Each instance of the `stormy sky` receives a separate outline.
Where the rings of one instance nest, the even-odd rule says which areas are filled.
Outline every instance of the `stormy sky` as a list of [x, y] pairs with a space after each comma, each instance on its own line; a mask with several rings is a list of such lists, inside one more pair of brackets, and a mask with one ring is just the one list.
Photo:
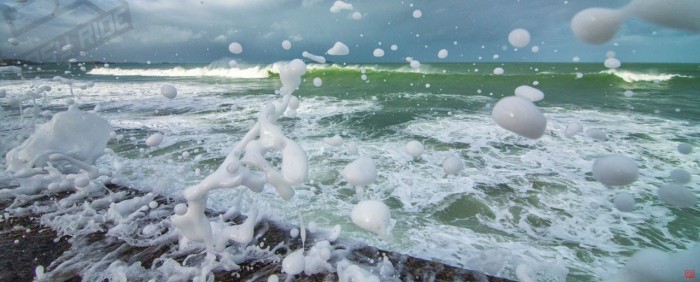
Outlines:
[[[492, 61], [495, 54], [501, 62], [521, 61], [570, 62], [574, 56], [585, 62], [600, 62], [605, 59], [607, 51], [614, 51], [622, 62], [700, 62], [700, 34], [658, 26], [633, 18], [625, 21], [617, 35], [607, 44], [591, 45], [577, 40], [570, 29], [571, 18], [580, 10], [591, 7], [619, 8], [629, 2], [625, 0], [496, 0], [386, 1], [352, 0], [353, 9], [332, 13], [330, 9], [334, 1], [316, 0], [128, 0], [0, 0], [3, 19], [0, 24], [0, 58], [20, 58], [34, 50], [43, 50], [44, 54], [61, 50], [61, 36], [78, 33], [77, 28], [93, 25], [92, 44], [86, 44], [88, 50], [80, 50], [73, 39], [72, 52], [87, 51], [77, 60], [95, 60], [145, 62], [207, 63], [223, 58], [230, 58], [249, 63], [268, 63], [301, 57], [303, 50], [335, 62], [402, 62], [409, 56], [424, 62], [461, 62]], [[517, 27], [530, 31], [532, 39], [528, 46], [518, 49], [508, 45], [508, 33]], [[351, 51], [347, 56], [331, 56], [324, 53], [337, 41], [345, 43]], [[111, 35], [110, 20], [130, 24], [122, 33]], [[241, 54], [231, 54], [227, 47], [233, 41], [244, 46]], [[386, 53], [381, 59], [372, 55], [375, 48], [382, 48]], [[438, 59], [437, 52], [445, 48], [450, 54], [444, 59]], [[289, 40], [293, 46], [288, 51], [281, 47], [282, 40]], [[416, 9], [423, 13], [418, 19], [412, 15]], [[390, 51], [391, 44], [397, 44], [398, 50]], [[536, 45], [540, 49], [535, 54], [531, 48]], [[115, 15], [115, 9], [128, 12]], [[360, 19], [352, 18], [359, 11]]]

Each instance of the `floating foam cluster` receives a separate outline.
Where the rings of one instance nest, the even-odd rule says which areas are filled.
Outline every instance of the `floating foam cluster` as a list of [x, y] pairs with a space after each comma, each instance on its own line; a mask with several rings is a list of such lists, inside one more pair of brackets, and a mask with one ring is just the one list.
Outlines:
[[511, 45], [517, 48], [521, 48], [527, 46], [530, 42], [531, 39], [530, 34], [527, 30], [522, 28], [518, 28], [511, 31], [508, 36], [508, 40]]
[[376, 57], [383, 57], [385, 53], [383, 49], [379, 48], [376, 48], [373, 52], [373, 56]]
[[326, 62], [326, 59], [322, 56], [315, 55], [310, 53], [306, 51], [305, 50], [302, 54], [303, 57], [310, 59], [318, 63], [320, 63], [322, 64]]
[[666, 203], [677, 207], [682, 208], [694, 207], [697, 203], [698, 199], [694, 192], [688, 188], [679, 184], [672, 183], [661, 186], [657, 191], [659, 199]]
[[613, 57], [614, 58], [607, 58], [604, 62], [604, 66], [607, 68], [612, 69], [616, 69], [620, 67], [621, 66], [621, 62], [617, 59]]
[[354, 10], [353, 5], [342, 1], [335, 1], [331, 7], [330, 10], [331, 13], [338, 13], [342, 11], [343, 10]]
[[391, 218], [391, 212], [388, 206], [381, 201], [373, 200], [364, 200], [355, 205], [351, 213], [351, 218], [354, 224], [361, 228], [379, 235], [382, 236], [386, 236], [387, 234]]
[[177, 89], [173, 86], [169, 84], [165, 84], [161, 86], [161, 92], [163, 96], [169, 99], [174, 99], [177, 95]]
[[344, 43], [340, 42], [336, 42], [333, 47], [328, 50], [327, 53], [327, 54], [335, 56], [339, 56], [348, 55], [350, 51], [349, 52], [349, 48]]
[[237, 42], [233, 42], [229, 44], [228, 48], [230, 52], [234, 54], [238, 54], [242, 53], [243, 49], [241, 44]]
[[510, 96], [500, 99], [494, 106], [492, 112], [492, 117], [497, 124], [503, 128], [530, 139], [538, 139], [544, 134], [546, 126], [546, 119], [537, 106], [533, 104], [530, 100], [516, 96]]
[[595, 160], [592, 167], [592, 172], [595, 179], [604, 185], [613, 186], [621, 186], [628, 185], [636, 181], [639, 176], [639, 170], [634, 160], [624, 156], [615, 154], [602, 157]]
[[353, 185], [359, 186], [364, 185], [368, 185], [374, 183], [376, 180], [377, 175], [376, 168], [374, 161], [370, 157], [364, 156], [360, 156], [359, 158], [345, 166], [342, 172], [344, 179]]
[[515, 95], [524, 98], [531, 100], [532, 102], [536, 102], [542, 100], [544, 97], [544, 93], [540, 90], [536, 88], [526, 85], [521, 85], [514, 90]]
[[[112, 128], [108, 121], [93, 113], [83, 112], [73, 105], [66, 111], [55, 114], [50, 121], [39, 126], [33, 134], [19, 146], [9, 151], [6, 155], [7, 170], [17, 173], [23, 170], [29, 170], [35, 167], [43, 167], [50, 161], [54, 167], [67, 171], [74, 171], [76, 167], [87, 171], [91, 170], [90, 166], [104, 153]], [[63, 162], [57, 161], [67, 161], [67, 165]]]
[[412, 141], [407, 142], [405, 146], [405, 150], [407, 154], [408, 154], [414, 158], [418, 158], [422, 155], [424, 151], [424, 147], [423, 144], [418, 141], [414, 140], [410, 140]]

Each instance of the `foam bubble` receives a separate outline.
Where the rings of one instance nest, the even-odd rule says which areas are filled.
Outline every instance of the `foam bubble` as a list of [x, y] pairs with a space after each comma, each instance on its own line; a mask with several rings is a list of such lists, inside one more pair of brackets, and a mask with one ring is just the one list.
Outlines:
[[161, 133], [155, 133], [151, 135], [145, 140], [145, 144], [149, 147], [154, 147], [159, 146], [162, 142], [164, 138], [164, 135]]
[[235, 68], [238, 64], [238, 62], [237, 61], [232, 59], [233, 60], [229, 60], [228, 64], [231, 68]]
[[649, 22], [672, 28], [681, 29], [700, 32], [700, 22], [697, 15], [700, 15], [700, 3], [692, 0], [667, 0], [663, 1], [653, 0], [634, 0], [622, 9], [623, 12], [643, 19]]
[[394, 51], [398, 50], [398, 46], [396, 44], [392, 44], [390, 47], [391, 50]]
[[322, 84], [322, 79], [318, 77], [315, 77], [313, 80], [313, 85], [316, 87], [320, 87]]
[[410, 140], [412, 141], [407, 142], [405, 146], [405, 150], [407, 154], [408, 154], [414, 158], [418, 158], [422, 155], [424, 151], [424, 147], [423, 144], [418, 141], [414, 140]]
[[630, 97], [634, 96], [634, 92], [631, 90], [628, 90], [624, 91], [623, 95], [626, 97]]
[[568, 125], [566, 129], [565, 130], [565, 136], [569, 138], [570, 138], [581, 132], [582, 132], [583, 128], [581, 124], [577, 123], [573, 123], [573, 124]]
[[338, 13], [343, 10], [353, 10], [353, 5], [342, 1], [335, 1], [331, 7], [330, 10], [331, 13]]
[[634, 210], [635, 201], [634, 197], [630, 194], [626, 192], [621, 192], [617, 194], [616, 195], [613, 201], [615, 208], [621, 211], [626, 212], [630, 212]]
[[504, 73], [504, 69], [500, 67], [496, 67], [493, 71], [493, 74], [498, 75], [502, 75]]
[[388, 206], [381, 201], [373, 200], [360, 201], [352, 210], [351, 215], [352, 222], [359, 227], [366, 230], [385, 237], [387, 234], [391, 218], [391, 212]]
[[614, 37], [624, 20], [624, 16], [619, 12], [615, 10], [603, 8], [590, 8], [578, 12], [572, 19], [571, 24], [571, 28], [577, 38], [584, 42], [592, 44], [602, 44], [607, 42]]
[[514, 90], [515, 95], [524, 98], [528, 99], [534, 102], [541, 101], [544, 97], [544, 93], [540, 90], [536, 88], [526, 85], [521, 85]]
[[303, 53], [302, 51], [302, 56], [306, 58], [310, 59], [318, 63], [322, 63], [320, 64], [326, 63], [326, 59], [322, 56], [315, 55], [310, 53], [306, 51], [304, 51]]
[[351, 16], [353, 20], [360, 20], [362, 19], [362, 15], [361, 13], [356, 11], [357, 12], [354, 12]]
[[174, 99], [177, 95], [177, 90], [173, 85], [167, 84], [165, 84], [161, 86], [161, 92], [163, 96], [169, 99]]
[[284, 50], [289, 50], [292, 46], [291, 42], [288, 40], [283, 40], [281, 45]]
[[375, 163], [370, 157], [366, 156], [360, 156], [359, 158], [347, 165], [345, 167], [342, 172], [344, 179], [353, 185], [359, 186], [360, 185], [368, 185], [375, 182], [377, 175]]
[[591, 128], [585, 131], [586, 135], [586, 136], [597, 141], [605, 141], [607, 140], [607, 136], [605, 132], [601, 129], [597, 128]]
[[686, 170], [680, 169], [675, 169], [670, 172], [670, 178], [675, 182], [681, 184], [685, 184], [689, 183], [691, 179], [691, 175]]
[[693, 207], [695, 206], [698, 200], [697, 196], [688, 188], [678, 184], [671, 183], [661, 186], [657, 191], [659, 199], [666, 203], [682, 208]]
[[422, 11], [418, 9], [417, 9], [413, 11], [412, 16], [415, 18], [421, 18], [422, 16]]
[[455, 155], [451, 155], [447, 157], [446, 157], [442, 164], [443, 170], [447, 175], [454, 174], [456, 174], [463, 169], [464, 169], [464, 163], [460, 157]]
[[380, 49], [381, 48], [376, 48], [373, 52], [373, 56], [376, 57], [383, 57], [385, 53], [384, 50]]
[[291, 275], [295, 275], [299, 274], [303, 272], [305, 267], [305, 259], [303, 253], [305, 249], [300, 249], [293, 252], [285, 257], [282, 262], [282, 270], [283, 272]]
[[620, 67], [621, 66], [621, 62], [618, 59], [614, 58], [609, 58], [604, 61], [604, 66], [607, 68], [612, 69], [616, 69]]
[[411, 68], [416, 69], [420, 68], [421, 64], [418, 60], [411, 60], [409, 64]]
[[686, 155], [691, 153], [693, 149], [692, 145], [691, 145], [687, 143], [679, 143], [677, 147], [678, 152], [682, 154], [686, 154]]
[[511, 31], [508, 36], [508, 40], [511, 45], [518, 48], [522, 48], [528, 45], [530, 42], [531, 37], [529, 32], [526, 29], [520, 28]]
[[327, 54], [335, 56], [339, 56], [348, 55], [349, 53], [349, 49], [344, 43], [340, 42], [336, 42], [333, 47], [328, 50], [327, 53]]
[[540, 49], [540, 47], [538, 46], [532, 46], [531, 48], [531, 52], [536, 53], [538, 53]]
[[492, 112], [492, 117], [499, 126], [522, 136], [532, 139], [538, 139], [544, 134], [546, 126], [546, 119], [540, 110], [530, 100], [515, 96], [511, 96], [500, 99], [494, 106]]
[[639, 170], [634, 160], [625, 156], [615, 154], [602, 157], [595, 160], [592, 167], [592, 172], [595, 179], [605, 185], [612, 186], [621, 186], [628, 185], [636, 181], [639, 176]]
[[237, 42], [233, 42], [229, 44], [228, 48], [230, 52], [234, 54], [238, 54], [242, 53], [243, 49], [241, 44]]
[[438, 53], [438, 55], [437, 53], [438, 58], [443, 59], [447, 57], [448, 55], [448, 51], [445, 49], [441, 49]]

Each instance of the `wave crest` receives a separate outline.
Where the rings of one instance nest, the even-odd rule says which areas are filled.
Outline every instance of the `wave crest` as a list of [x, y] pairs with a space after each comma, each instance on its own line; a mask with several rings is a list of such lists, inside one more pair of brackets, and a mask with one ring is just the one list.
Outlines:
[[606, 70], [601, 72], [605, 74], [613, 75], [629, 83], [636, 82], [645, 82], [668, 81], [677, 77], [688, 78], [692, 77], [678, 74], [664, 74], [644, 73], [628, 71], [620, 70]]

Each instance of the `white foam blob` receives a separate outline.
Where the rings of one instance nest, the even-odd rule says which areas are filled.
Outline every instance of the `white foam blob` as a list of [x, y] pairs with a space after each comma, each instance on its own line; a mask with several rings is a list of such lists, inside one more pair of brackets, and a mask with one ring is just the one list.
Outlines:
[[583, 128], [581, 124], [577, 123], [573, 123], [573, 124], [568, 125], [564, 132], [566, 137], [570, 138], [574, 136], [583, 131]]
[[634, 92], [631, 90], [628, 90], [624, 91], [623, 95], [626, 97], [630, 97], [634, 96]]
[[414, 140], [410, 140], [412, 141], [407, 142], [405, 146], [405, 150], [407, 154], [408, 154], [414, 158], [418, 158], [422, 155], [424, 151], [424, 147], [422, 143], [418, 141]]
[[300, 249], [289, 254], [283, 259], [282, 264], [282, 271], [290, 275], [296, 275], [301, 273], [304, 271], [305, 265], [304, 249]]
[[618, 59], [614, 58], [607, 58], [604, 62], [604, 66], [607, 68], [612, 69], [616, 69], [620, 67], [621, 66], [621, 62]]
[[326, 63], [326, 59], [322, 56], [312, 54], [306, 51], [305, 50], [302, 54], [303, 57], [310, 59], [321, 64]]
[[316, 87], [320, 87], [322, 84], [322, 79], [318, 77], [315, 77], [313, 80], [313, 85]]
[[447, 57], [448, 55], [448, 51], [445, 49], [441, 49], [440, 51], [439, 49], [438, 55], [437, 53], [438, 58], [443, 59]]
[[338, 13], [343, 10], [354, 10], [353, 5], [342, 1], [335, 1], [331, 7], [330, 10], [331, 13]]
[[679, 184], [672, 183], [670, 184], [666, 184], [660, 187], [657, 191], [659, 199], [668, 204], [678, 207], [683, 208], [694, 207], [698, 201], [697, 197], [693, 191]]
[[381, 236], [386, 236], [387, 234], [391, 218], [391, 212], [388, 206], [381, 201], [375, 200], [364, 200], [356, 204], [352, 210], [351, 215], [352, 222], [357, 226], [368, 231], [372, 232]]
[[396, 44], [392, 44], [390, 47], [390, 50], [394, 51], [398, 50], [398, 46]]
[[628, 185], [636, 181], [639, 176], [639, 170], [634, 160], [625, 156], [614, 154], [598, 158], [594, 162], [592, 168], [592, 172], [595, 179], [604, 185], [613, 186], [621, 186]]
[[521, 85], [514, 90], [514, 94], [517, 96], [528, 99], [534, 102], [541, 101], [544, 97], [544, 93], [540, 90], [536, 88], [526, 85]]
[[635, 201], [634, 197], [630, 194], [626, 192], [621, 192], [617, 194], [616, 194], [613, 201], [615, 208], [623, 212], [632, 212], [634, 209]]
[[353, 141], [350, 141], [346, 143], [346, 148], [349, 154], [355, 155], [358, 154], [359, 150], [358, 149], [357, 143]]
[[572, 19], [571, 24], [571, 28], [575, 36], [582, 41], [591, 44], [602, 44], [607, 42], [615, 36], [625, 18], [621, 13], [615, 10], [603, 8], [590, 8], [578, 12]]
[[411, 60], [409, 64], [411, 68], [416, 69], [420, 68], [421, 64], [418, 60]]
[[422, 16], [422, 11], [418, 9], [417, 9], [413, 11], [412, 16], [415, 18], [421, 18]]
[[376, 48], [373, 52], [373, 56], [376, 57], [383, 57], [385, 53], [383, 49], [379, 48]]
[[687, 143], [679, 143], [677, 147], [678, 152], [682, 154], [686, 154], [686, 155], [691, 153], [693, 149], [692, 145], [691, 145]]
[[283, 40], [281, 44], [282, 48], [285, 50], [289, 50], [292, 46], [291, 42], [288, 40]]
[[356, 11], [357, 12], [354, 12], [351, 16], [352, 19], [355, 20], [361, 20], [363, 16], [362, 15], [361, 13]]
[[681, 29], [700, 32], [700, 21], [698, 17], [700, 14], [700, 4], [698, 1], [690, 0], [633, 0], [621, 10], [627, 14], [633, 16], [638, 17], [652, 23], [672, 28]]
[[336, 147], [341, 146], [343, 142], [343, 141], [342, 137], [336, 134], [332, 137], [323, 139], [323, 142], [331, 146]]
[[228, 48], [230, 52], [234, 54], [238, 54], [242, 53], [243, 49], [241, 44], [237, 42], [233, 42], [229, 44]]
[[344, 43], [340, 42], [336, 42], [333, 47], [328, 50], [327, 53], [327, 54], [335, 56], [339, 56], [348, 55], [350, 51], [349, 52], [349, 48]]
[[686, 171], [687, 170], [679, 169], [675, 169], [670, 172], [670, 178], [675, 182], [681, 184], [686, 184], [690, 182], [691, 178], [691, 174]]
[[234, 68], [237, 66], [238, 66], [238, 62], [237, 61], [232, 59], [231, 61], [230, 59], [228, 63], [229, 67]]
[[526, 46], [530, 43], [531, 37], [529, 32], [525, 29], [521, 28], [518, 28], [511, 31], [508, 36], [508, 40], [511, 45], [517, 48], [522, 48]]
[[344, 179], [353, 185], [359, 186], [360, 185], [368, 185], [376, 181], [377, 174], [374, 160], [367, 156], [360, 156], [359, 158], [345, 166], [342, 172]]
[[145, 140], [145, 144], [149, 147], [154, 147], [159, 146], [162, 142], [164, 138], [164, 135], [161, 133], [155, 133], [151, 135]]
[[540, 138], [544, 134], [546, 126], [546, 119], [540, 110], [530, 100], [515, 96], [510, 96], [500, 99], [494, 106], [492, 110], [492, 117], [497, 124], [503, 128], [527, 138], [534, 139]]
[[446, 157], [442, 164], [443, 170], [444, 171], [446, 175], [455, 174], [456, 174], [461, 171], [464, 167], [464, 163], [462, 159], [458, 156], [456, 155], [451, 155], [447, 157]]
[[581, 59], [577, 56], [574, 56], [572, 59], [573, 62], [579, 62], [580, 60]]
[[538, 46], [532, 46], [531, 48], [531, 52], [536, 53], [538, 53], [540, 49], [540, 47]]
[[585, 131], [586, 136], [597, 141], [605, 141], [607, 140], [607, 136], [605, 132], [601, 129], [597, 128], [591, 128]]
[[502, 75], [504, 73], [504, 69], [500, 67], [496, 67], [495, 69], [494, 67], [493, 74], [498, 75]]
[[161, 86], [161, 94], [165, 97], [169, 99], [174, 99], [177, 95], [177, 90], [173, 85], [167, 84], [165, 84]]

